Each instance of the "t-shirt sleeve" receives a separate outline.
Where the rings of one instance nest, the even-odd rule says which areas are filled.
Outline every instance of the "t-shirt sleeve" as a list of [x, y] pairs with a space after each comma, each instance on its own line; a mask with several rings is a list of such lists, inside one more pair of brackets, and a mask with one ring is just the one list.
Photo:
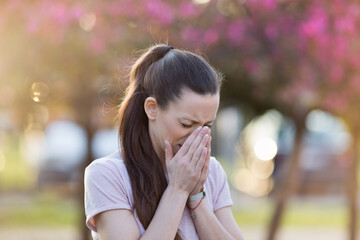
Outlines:
[[217, 183], [217, 190], [218, 188], [216, 199], [213, 207], [213, 211], [215, 211], [221, 208], [234, 205], [233, 204], [233, 200], [232, 202], [230, 190], [227, 180], [227, 177], [225, 172], [220, 163], [216, 161]]
[[85, 204], [86, 224], [91, 230], [96, 231], [96, 226], [93, 217], [98, 214], [105, 211], [109, 210], [118, 209], [126, 209], [131, 210], [131, 206], [126, 189], [126, 185], [122, 175], [117, 169], [111, 166], [106, 166], [100, 163], [94, 163], [94, 162], [85, 169], [84, 181], [85, 189]]

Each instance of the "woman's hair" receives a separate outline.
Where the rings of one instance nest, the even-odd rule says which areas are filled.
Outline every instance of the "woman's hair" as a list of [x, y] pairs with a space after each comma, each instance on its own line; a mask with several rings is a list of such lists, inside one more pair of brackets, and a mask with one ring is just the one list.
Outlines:
[[[148, 119], [144, 109], [144, 103], [146, 98], [150, 96], [154, 97], [161, 109], [166, 109], [170, 102], [176, 102], [181, 96], [181, 90], [187, 89], [201, 95], [218, 93], [220, 88], [222, 79], [221, 75], [217, 72], [200, 56], [184, 50], [179, 50], [163, 44], [150, 47], [135, 63], [132, 67], [130, 73], [130, 84], [127, 89], [125, 97], [119, 108], [119, 135], [123, 158], [130, 178], [134, 202], [134, 209], [145, 230], [149, 226], [159, 203], [161, 197], [167, 186], [167, 182], [163, 167], [164, 167], [156, 153], [150, 138], [148, 126]], [[175, 239], [181, 239], [178, 232]]]

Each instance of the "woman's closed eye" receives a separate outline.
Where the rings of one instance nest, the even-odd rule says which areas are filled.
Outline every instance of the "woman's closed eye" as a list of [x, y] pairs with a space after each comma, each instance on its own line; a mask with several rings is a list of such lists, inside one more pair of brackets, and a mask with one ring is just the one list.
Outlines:
[[[180, 124], [185, 128], [190, 128], [194, 126], [190, 124], [191, 125], [182, 123]], [[204, 125], [211, 129], [212, 125]]]
[[191, 128], [193, 126], [191, 125], [186, 124], [182, 123], [181, 123], [181, 125], [185, 128]]

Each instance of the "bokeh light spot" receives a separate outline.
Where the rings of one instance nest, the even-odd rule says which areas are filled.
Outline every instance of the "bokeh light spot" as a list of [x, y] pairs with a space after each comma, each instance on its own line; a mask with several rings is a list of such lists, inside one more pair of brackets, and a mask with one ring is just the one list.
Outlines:
[[209, 2], [211, 0], [194, 0], [192, 1], [196, 4], [205, 4]]
[[261, 179], [265, 179], [269, 178], [272, 174], [274, 170], [274, 165], [273, 161], [269, 161], [253, 160], [251, 164], [250, 169], [254, 176]]
[[32, 97], [33, 101], [38, 102], [44, 101], [48, 95], [49, 93], [49, 88], [47, 84], [40, 82], [34, 82], [31, 87]]
[[79, 20], [79, 24], [81, 28], [85, 31], [90, 31], [94, 28], [96, 21], [96, 17], [94, 13], [90, 12], [91, 13], [84, 14]]
[[266, 179], [260, 179], [253, 175], [251, 171], [245, 168], [241, 168], [237, 170], [236, 170], [232, 176], [232, 183], [235, 187], [237, 189], [249, 195], [256, 197], [260, 197], [265, 196], [269, 194], [273, 188], [273, 179], [270, 178]]
[[258, 140], [255, 145], [254, 148], [255, 154], [259, 159], [264, 161], [268, 161], [274, 158], [277, 153], [277, 146], [275, 142], [272, 139], [268, 138], [263, 138], [259, 140]]

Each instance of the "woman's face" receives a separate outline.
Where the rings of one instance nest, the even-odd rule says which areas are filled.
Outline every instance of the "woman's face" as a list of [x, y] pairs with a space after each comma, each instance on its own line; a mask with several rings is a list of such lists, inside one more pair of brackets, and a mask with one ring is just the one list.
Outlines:
[[216, 117], [219, 104], [219, 93], [213, 95], [209, 94], [203, 95], [198, 94], [190, 90], [183, 90], [180, 98], [174, 102], [170, 102], [167, 109], [163, 110], [156, 104], [153, 117], [149, 117], [149, 128], [151, 140], [158, 155], [161, 159], [164, 159], [164, 141], [168, 140], [172, 147], [174, 154], [179, 150], [186, 139], [198, 126], [206, 126], [211, 127]]

